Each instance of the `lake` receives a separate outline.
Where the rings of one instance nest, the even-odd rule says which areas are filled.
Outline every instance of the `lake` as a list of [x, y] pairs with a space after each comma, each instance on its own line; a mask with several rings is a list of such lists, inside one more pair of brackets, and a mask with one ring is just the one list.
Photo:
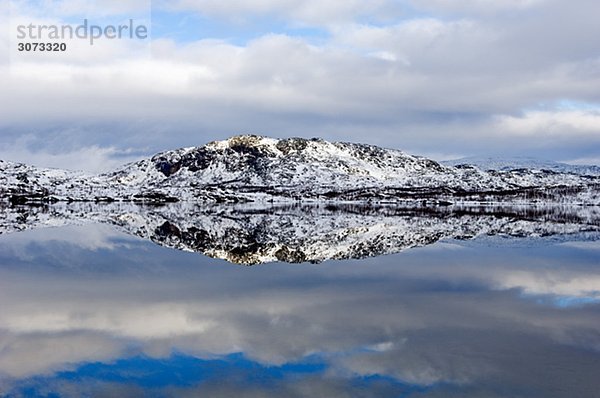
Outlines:
[[134, 209], [123, 206], [103, 207], [91, 205], [4, 209], [0, 249], [0, 393], [8, 397], [151, 396], [290, 397], [600, 397], [600, 236], [595, 209], [455, 209], [430, 211], [344, 208], [206, 209], [179, 207]]

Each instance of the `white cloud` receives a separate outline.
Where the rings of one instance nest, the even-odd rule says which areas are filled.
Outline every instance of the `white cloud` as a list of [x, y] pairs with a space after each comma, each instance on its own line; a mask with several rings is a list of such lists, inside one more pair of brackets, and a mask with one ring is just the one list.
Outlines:
[[32, 144], [36, 140], [31, 136], [23, 136], [12, 144], [4, 145], [0, 148], [0, 159], [51, 168], [58, 168], [74, 170], [83, 170], [89, 172], [102, 172], [112, 170], [126, 163], [139, 159], [141, 155], [135, 155], [130, 151], [114, 148], [116, 147], [103, 147], [95, 146], [70, 148], [66, 146], [61, 149], [56, 148], [52, 153], [46, 148], [42, 148], [32, 149]]
[[389, 0], [376, 0], [368, 2], [357, 0], [332, 0], [328, 1], [308, 0], [253, 0], [249, 1], [241, 0], [228, 1], [210, 0], [179, 0], [167, 5], [173, 9], [194, 11], [204, 15], [224, 17], [235, 21], [244, 21], [256, 17], [268, 16], [280, 18], [293, 24], [328, 25], [349, 21], [365, 16], [382, 18], [392, 10], [399, 12], [401, 8]]
[[[243, 17], [244, 10], [252, 8], [254, 14], [274, 14], [291, 23], [293, 14], [308, 21], [324, 7], [323, 16], [338, 12], [342, 20], [326, 25], [332, 37], [318, 41], [267, 32], [246, 43], [235, 45], [219, 39], [196, 40], [185, 44], [156, 38], [148, 49], [127, 41], [99, 44], [91, 54], [73, 46], [73, 50], [45, 63], [32, 56], [12, 61], [10, 71], [0, 75], [0, 127], [2, 144], [9, 147], [23, 134], [29, 134], [41, 143], [65, 136], [61, 131], [79, 129], [81, 133], [72, 148], [117, 148], [148, 147], [159, 150], [198, 144], [236, 134], [252, 132], [276, 136], [322, 136], [329, 139], [360, 141], [448, 157], [457, 153], [468, 155], [514, 153], [561, 159], [597, 158], [600, 139], [596, 133], [598, 116], [590, 110], [564, 109], [547, 107], [565, 98], [582, 103], [600, 103], [599, 41], [588, 39], [599, 36], [600, 27], [587, 16], [597, 14], [598, 3], [583, 0], [575, 6], [562, 6], [554, 1], [505, 3], [510, 12], [496, 11], [495, 18], [459, 11], [449, 16], [442, 5], [430, 1], [425, 8], [435, 10], [412, 18], [409, 13], [375, 25], [361, 20], [358, 15], [369, 12], [362, 3], [271, 2], [219, 2], [206, 0], [175, 3], [176, 8], [203, 10], [212, 18]], [[377, 3], [373, 16], [390, 5], [383, 1]], [[484, 4], [483, 0], [462, 3], [467, 7]], [[505, 134], [519, 142], [501, 142]], [[541, 149], [539, 136], [550, 137]]]
[[14, 13], [18, 13], [25, 14], [30, 16], [62, 18], [78, 17], [82, 16], [103, 18], [109, 16], [149, 14], [152, 6], [152, 0], [8, 0], [7, 3], [10, 3]]
[[502, 134], [520, 136], [518, 135], [534, 135], [548, 137], [556, 136], [561, 137], [569, 136], [572, 137], [581, 137], [600, 138], [600, 112], [594, 111], [580, 110], [582, 111], [535, 111], [527, 112], [520, 116], [499, 116], [497, 120], [499, 132]]
[[543, 5], [548, 0], [505, 0], [501, 1], [489, 0], [456, 0], [452, 1], [436, 0], [411, 0], [414, 7], [440, 12], [485, 14], [489, 15], [504, 11], [519, 11]]

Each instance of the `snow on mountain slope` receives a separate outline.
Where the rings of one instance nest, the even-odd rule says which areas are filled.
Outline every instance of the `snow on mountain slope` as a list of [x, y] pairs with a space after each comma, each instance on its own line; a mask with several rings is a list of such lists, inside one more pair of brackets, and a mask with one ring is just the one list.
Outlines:
[[158, 202], [170, 201], [235, 202], [285, 200], [389, 201], [423, 200], [446, 201], [510, 201], [533, 202], [543, 201], [588, 204], [600, 204], [600, 177], [594, 177], [540, 170], [485, 171], [469, 166], [449, 167], [425, 158], [409, 155], [397, 150], [385, 149], [369, 145], [296, 138], [280, 140], [256, 136], [237, 136], [223, 141], [212, 142], [200, 147], [185, 148], [160, 153], [148, 159], [133, 163], [113, 172], [92, 176], [74, 172], [43, 169], [4, 162], [0, 163], [2, 188], [0, 196], [18, 202], [42, 200], [108, 201], [112, 200]]
[[[120, 182], [176, 186], [183, 185], [195, 180], [210, 185], [244, 184], [251, 186], [296, 187], [344, 187], [351, 188], [377, 185], [383, 182], [412, 184], [416, 176], [424, 176], [433, 171], [451, 171], [430, 160], [407, 155], [399, 151], [381, 149], [373, 146], [343, 143], [332, 143], [321, 140], [290, 139], [281, 140], [252, 136], [238, 136], [225, 141], [213, 142], [199, 148], [188, 148], [157, 154], [151, 159], [136, 163], [118, 173]], [[139, 176], [131, 180], [131, 175]]]
[[457, 159], [440, 162], [447, 166], [470, 165], [475, 166], [483, 170], [487, 170], [508, 171], [518, 169], [541, 170], [548, 170], [560, 173], [569, 173], [581, 175], [596, 176], [600, 176], [600, 167], [592, 165], [575, 165], [559, 162], [526, 157], [503, 158], [485, 157], [466, 157]]

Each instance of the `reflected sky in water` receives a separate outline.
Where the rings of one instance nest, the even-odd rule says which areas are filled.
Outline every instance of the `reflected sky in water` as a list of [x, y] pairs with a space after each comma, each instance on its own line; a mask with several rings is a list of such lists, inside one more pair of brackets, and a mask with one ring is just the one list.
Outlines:
[[528, 239], [485, 237], [470, 241], [445, 240], [432, 245], [392, 255], [364, 259], [307, 264], [273, 263], [247, 267], [162, 247], [119, 232], [104, 224], [27, 231], [0, 237], [0, 393], [9, 396], [199, 396], [286, 396], [445, 397], [449, 396], [498, 397], [594, 397], [600, 390], [600, 242], [584, 234], [566, 239], [559, 237]]

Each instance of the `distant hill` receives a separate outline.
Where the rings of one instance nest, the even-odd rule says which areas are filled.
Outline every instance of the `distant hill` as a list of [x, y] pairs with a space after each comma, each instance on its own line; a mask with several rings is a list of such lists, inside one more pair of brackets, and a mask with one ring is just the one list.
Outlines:
[[549, 170], [561, 173], [572, 173], [582, 175], [600, 176], [600, 166], [592, 165], [574, 165], [548, 160], [542, 160], [534, 158], [524, 157], [503, 158], [483, 157], [465, 157], [463, 158], [441, 162], [443, 165], [454, 166], [466, 164], [475, 166], [483, 170], [496, 170], [507, 171], [516, 169]]

